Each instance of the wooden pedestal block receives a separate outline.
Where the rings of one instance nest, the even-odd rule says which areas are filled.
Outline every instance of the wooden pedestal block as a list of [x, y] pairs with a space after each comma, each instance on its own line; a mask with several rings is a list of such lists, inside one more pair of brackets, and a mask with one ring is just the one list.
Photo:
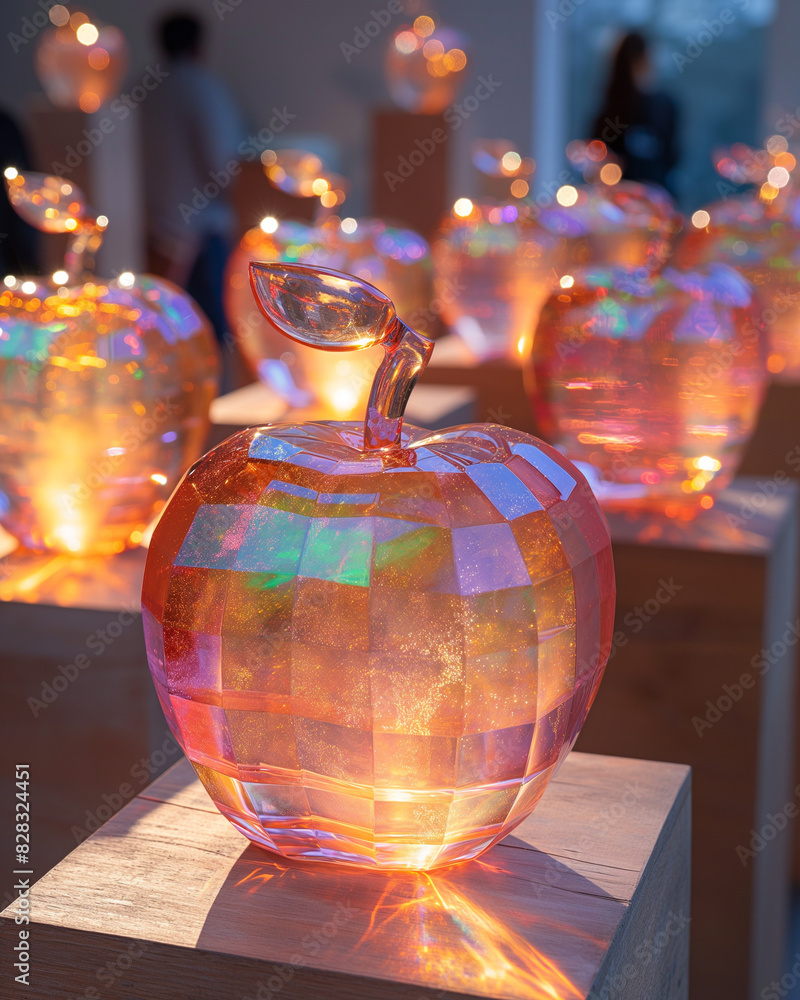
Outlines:
[[[263, 383], [255, 382], [213, 400], [210, 414], [212, 423], [208, 447], [212, 447], [244, 427], [263, 425], [276, 422], [291, 422], [335, 419], [334, 415], [318, 407], [290, 410], [276, 393]], [[475, 393], [468, 388], [417, 385], [412, 393], [406, 411], [405, 419], [408, 423], [434, 430], [469, 422], [475, 421]]]
[[756, 998], [783, 971], [790, 889], [790, 848], [800, 818], [800, 791], [794, 779], [795, 669], [799, 627], [797, 616], [797, 493], [793, 484], [777, 488], [770, 501], [759, 501], [758, 482], [743, 477], [719, 497], [714, 508], [689, 523], [663, 521], [637, 522], [610, 515], [618, 589], [616, 631], [607, 672], [578, 743], [580, 750], [687, 763], [693, 768], [694, 796], [691, 990], [694, 997]]
[[[149, 677], [141, 622], [140, 593], [146, 550], [138, 549], [108, 559], [34, 555], [17, 550], [0, 560], [0, 669], [3, 679], [3, 696], [0, 700], [0, 731], [3, 735], [0, 757], [0, 793], [9, 805], [14, 800], [14, 764], [30, 764], [33, 831], [31, 854], [37, 877], [44, 873], [178, 757], [179, 752], [166, 727]], [[0, 853], [11, 859], [14, 836], [11, 821], [0, 830]], [[8, 864], [2, 872], [0, 897], [10, 889], [13, 878]]]
[[537, 433], [535, 421], [529, 400], [524, 388], [522, 368], [503, 358], [474, 363], [458, 338], [451, 334], [437, 341], [429, 364], [421, 376], [421, 385], [467, 386], [477, 393], [477, 420], [508, 425], [529, 433]]
[[800, 385], [788, 385], [772, 383], [767, 391], [755, 431], [745, 452], [739, 474], [781, 479], [800, 477]]
[[449, 154], [449, 132], [442, 115], [415, 114], [394, 110], [376, 111], [373, 120], [372, 192], [372, 214], [393, 223], [400, 223], [430, 239], [438, 228], [446, 209]]
[[[121, 1000], [197, 1000], [262, 1000], [277, 995], [286, 1000], [439, 1000], [478, 997], [643, 1000], [684, 1000], [688, 995], [690, 794], [688, 769], [682, 766], [572, 754], [530, 818], [481, 859], [431, 874], [364, 872], [356, 869], [286, 861], [248, 844], [215, 809], [186, 760], [175, 766], [30, 890], [32, 975], [23, 995], [30, 1000], [54, 1000], [107, 994]], [[0, 974], [11, 981], [11, 947], [18, 939], [14, 905], [0, 916], [7, 965]]]

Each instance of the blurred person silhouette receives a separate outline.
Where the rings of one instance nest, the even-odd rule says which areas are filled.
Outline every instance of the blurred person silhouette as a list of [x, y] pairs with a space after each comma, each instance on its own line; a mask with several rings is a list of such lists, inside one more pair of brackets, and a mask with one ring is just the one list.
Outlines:
[[[0, 276], [40, 273], [38, 232], [20, 218], [9, 202], [5, 187], [0, 177]], [[31, 164], [24, 136], [20, 128], [10, 115], [0, 109], [0, 172], [11, 166], [20, 171], [31, 170]]]
[[647, 42], [639, 32], [630, 32], [622, 38], [615, 53], [602, 107], [592, 127], [592, 137], [600, 139], [620, 158], [625, 179], [655, 183], [671, 190], [671, 173], [679, 158], [677, 143], [677, 105], [670, 96], [649, 87], [652, 75]]
[[158, 29], [160, 44], [167, 61], [167, 76], [142, 104], [148, 269], [184, 287], [203, 309], [213, 325], [219, 341], [223, 342], [227, 328], [222, 303], [223, 271], [236, 234], [236, 220], [230, 197], [234, 179], [228, 165], [238, 159], [237, 149], [245, 134], [240, 114], [225, 85], [201, 63], [204, 29], [200, 21], [190, 13], [175, 13], [162, 20]]

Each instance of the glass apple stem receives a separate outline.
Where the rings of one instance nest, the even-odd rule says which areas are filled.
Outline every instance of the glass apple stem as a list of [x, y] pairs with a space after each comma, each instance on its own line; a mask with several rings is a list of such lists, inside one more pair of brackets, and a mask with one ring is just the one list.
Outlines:
[[403, 417], [410, 394], [430, 358], [434, 342], [413, 330], [400, 320], [395, 319], [392, 329], [383, 343], [385, 355], [375, 375], [368, 403], [364, 429], [364, 446], [367, 451], [400, 447]]

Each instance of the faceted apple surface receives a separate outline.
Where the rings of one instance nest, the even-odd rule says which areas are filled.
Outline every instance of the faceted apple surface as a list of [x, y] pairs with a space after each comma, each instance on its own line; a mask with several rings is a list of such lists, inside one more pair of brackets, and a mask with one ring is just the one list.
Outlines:
[[363, 451], [362, 425], [321, 423], [257, 428], [238, 433], [203, 458], [185, 476], [156, 528], [148, 558], [142, 597], [150, 667], [168, 723], [220, 811], [249, 839], [284, 856], [388, 868], [431, 869], [475, 856], [504, 836], [532, 810], [557, 766], [573, 744], [600, 682], [611, 644], [615, 590], [608, 528], [582, 475], [547, 445], [521, 432], [485, 423], [433, 433], [406, 427], [401, 450]]

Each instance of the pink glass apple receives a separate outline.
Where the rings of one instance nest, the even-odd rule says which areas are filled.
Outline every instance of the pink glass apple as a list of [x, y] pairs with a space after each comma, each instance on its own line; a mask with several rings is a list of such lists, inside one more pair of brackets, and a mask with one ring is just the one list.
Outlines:
[[434, 346], [399, 320], [389, 299], [374, 287], [345, 274], [300, 265], [252, 264], [254, 290], [267, 317], [290, 338], [335, 354], [381, 345], [385, 355], [375, 379], [364, 423], [332, 422], [270, 425], [237, 433], [197, 463], [176, 490], [152, 537], [142, 595], [150, 668], [168, 723], [219, 810], [251, 841], [286, 857], [391, 869], [432, 869], [477, 856], [512, 830], [534, 807], [559, 763], [572, 746], [596, 692], [610, 649], [614, 608], [613, 566], [607, 525], [582, 475], [553, 449], [525, 433], [485, 423], [432, 433], [403, 425], [403, 407]]
[[92, 216], [79, 189], [70, 180], [6, 171], [10, 200], [21, 216], [44, 231], [73, 234], [64, 269], [50, 278], [6, 276], [0, 290], [0, 416], [4, 446], [0, 458], [0, 523], [26, 547], [78, 554], [111, 554], [138, 543], [185, 470], [201, 452], [207, 434], [209, 405], [216, 392], [217, 352], [209, 323], [189, 297], [170, 283], [154, 277], [124, 274], [114, 281], [83, 273], [101, 240], [106, 221]]
[[722, 264], [691, 272], [666, 269], [662, 275], [647, 279], [638, 271], [592, 269], [578, 276], [573, 285], [551, 298], [542, 311], [527, 372], [532, 400], [543, 435], [586, 472], [602, 505], [610, 508], [654, 510], [670, 513], [690, 512], [713, 505], [713, 493], [731, 480], [756, 421], [766, 381], [764, 333], [750, 284], [734, 270]]
[[[717, 261], [736, 267], [753, 285], [760, 301], [760, 311], [767, 329], [769, 344], [767, 366], [775, 381], [794, 384], [800, 381], [800, 209], [789, 168], [794, 169], [794, 157], [783, 149], [769, 155], [767, 150], [755, 151], [736, 146], [725, 155], [719, 154], [718, 169], [732, 180], [761, 182], [757, 189], [728, 197], [696, 211], [675, 249], [674, 263], [685, 268]], [[781, 184], [780, 189], [769, 182], [767, 176]]]
[[372, 381], [382, 356], [378, 347], [339, 358], [335, 362], [302, 344], [289, 342], [259, 311], [250, 292], [249, 261], [281, 261], [321, 265], [351, 273], [378, 286], [410, 317], [422, 315], [430, 300], [430, 252], [427, 242], [415, 232], [386, 225], [382, 220], [345, 218], [330, 213], [344, 198], [344, 181], [326, 171], [319, 157], [301, 150], [271, 151], [265, 167], [271, 182], [286, 192], [301, 197], [318, 197], [320, 204], [314, 225], [267, 217], [246, 233], [227, 264], [225, 283], [225, 309], [237, 342], [250, 368], [291, 406], [300, 407], [315, 405], [331, 416], [346, 418], [365, 406]]
[[50, 8], [49, 15], [53, 26], [42, 33], [36, 49], [35, 66], [37, 75], [48, 97], [58, 107], [81, 110], [88, 113], [97, 111], [100, 106], [118, 94], [128, 66], [129, 58], [128, 46], [122, 33], [117, 27], [101, 24], [79, 9], [58, 4]]
[[681, 217], [668, 193], [657, 186], [621, 180], [614, 173], [615, 181], [605, 183], [600, 174], [597, 183], [576, 186], [564, 185], [556, 192], [555, 203], [544, 209], [539, 217], [543, 226], [566, 241], [566, 268], [571, 271], [583, 267], [605, 266], [644, 267], [651, 273], [660, 270], [669, 258], [671, 243], [681, 226]]
[[443, 111], [456, 100], [467, 79], [468, 41], [462, 32], [437, 22], [433, 14], [424, 14], [415, 18], [412, 24], [403, 25], [395, 33], [387, 49], [385, 59], [385, 71], [391, 97], [398, 107], [413, 113], [437, 114]]
[[523, 355], [542, 306], [554, 288], [563, 266], [565, 242], [537, 223], [526, 203], [509, 198], [505, 203], [487, 200], [477, 202], [461, 197], [445, 218], [432, 244], [434, 267], [434, 295], [442, 304], [442, 318], [462, 341], [476, 361], [505, 356], [519, 363]]

